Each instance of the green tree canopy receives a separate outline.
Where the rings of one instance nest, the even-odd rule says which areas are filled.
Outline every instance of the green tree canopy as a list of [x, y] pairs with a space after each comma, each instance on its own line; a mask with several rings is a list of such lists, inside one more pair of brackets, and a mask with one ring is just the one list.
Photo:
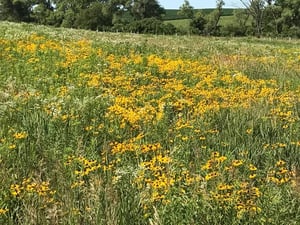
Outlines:
[[2, 20], [6, 20], [18, 22], [21, 21], [29, 22], [32, 20], [31, 19], [30, 15], [33, 7], [37, 2], [38, 1], [30, 0], [0, 0], [0, 17]]
[[139, 20], [141, 19], [154, 17], [155, 18], [161, 18], [162, 14], [166, 13], [165, 12], [164, 8], [159, 5], [159, 3], [155, 0], [128, 0], [126, 4], [126, 7], [135, 20]]
[[180, 7], [178, 13], [178, 15], [186, 16], [188, 18], [192, 19], [194, 16], [194, 9], [190, 4], [188, 0], [184, 0], [184, 2]]
[[192, 28], [194, 33], [202, 34], [206, 31], [204, 31], [207, 23], [207, 19], [205, 17], [201, 12], [197, 12], [195, 16], [192, 20], [190, 24], [190, 25]]
[[75, 27], [83, 29], [100, 30], [105, 30], [105, 27], [109, 27], [112, 26], [112, 18], [113, 14], [110, 11], [109, 5], [100, 3], [101, 2], [93, 2], [89, 7], [84, 9], [80, 11], [76, 18], [75, 23]]
[[286, 26], [291, 27], [295, 26], [296, 27], [300, 27], [300, 0], [287, 0], [289, 1], [283, 0], [278, 0], [274, 2], [276, 3], [274, 4], [281, 7], [282, 11], [281, 15], [282, 21]]
[[266, 0], [240, 0], [242, 4], [246, 7], [248, 14], [252, 16], [254, 20], [254, 25], [256, 29], [256, 36], [259, 37], [262, 35], [263, 26], [264, 18], [264, 12], [266, 4]]
[[216, 3], [216, 9], [215, 9], [208, 15], [206, 27], [206, 33], [211, 35], [215, 35], [218, 33], [219, 25], [220, 18], [222, 14], [223, 7], [225, 4], [226, 3], [222, 0], [217, 0]]
[[50, 0], [38, 0], [40, 1], [36, 1], [36, 3], [33, 7], [31, 14], [31, 18], [36, 22], [40, 24], [53, 25], [55, 25], [55, 21], [53, 16], [54, 8], [53, 2]]

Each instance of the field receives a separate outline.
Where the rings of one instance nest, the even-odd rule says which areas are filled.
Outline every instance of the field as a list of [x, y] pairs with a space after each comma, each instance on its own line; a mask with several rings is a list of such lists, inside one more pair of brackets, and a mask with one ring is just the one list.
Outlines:
[[11, 225], [97, 224], [144, 225], [238, 224], [295, 225], [300, 224], [300, 189], [299, 184], [300, 154], [300, 41], [245, 38], [211, 38], [192, 36], [159, 36], [118, 33], [105, 33], [0, 22], [0, 149], [0, 224]]
[[[169, 23], [173, 25], [181, 31], [182, 31], [189, 34], [191, 31], [189, 30], [191, 19], [186, 18], [183, 16], [178, 15], [178, 11], [180, 10], [172, 9], [167, 9], [163, 19], [165, 23]], [[220, 19], [219, 25], [221, 26], [225, 26], [232, 22], [234, 18], [233, 13], [234, 9], [230, 8], [225, 8], [224, 10], [223, 8], [223, 13]], [[205, 15], [207, 15], [213, 11], [213, 9], [196, 9], [195, 12], [196, 13], [199, 11]]]
[[163, 22], [167, 24], [169, 23], [173, 25], [180, 30], [185, 31], [187, 34], [188, 32], [188, 31], [190, 28], [190, 24], [191, 20], [189, 19], [178, 19], [174, 20], [167, 20]]
[[[175, 19], [173, 20], [168, 20], [164, 21], [166, 24], [169, 23], [173, 25], [180, 30], [186, 32], [186, 33], [190, 33], [192, 31], [188, 30], [191, 29], [190, 26], [191, 19]], [[220, 19], [219, 25], [221, 26], [225, 26], [229, 24], [234, 20], [234, 16], [222, 16]]]
[[[178, 15], [179, 10], [177, 9], [166, 9], [165, 11], [165, 15], [163, 17], [164, 20], [170, 20], [185, 19], [185, 17], [180, 15]], [[234, 8], [223, 8], [222, 16], [232, 16], [233, 14]], [[209, 8], [205, 8], [207, 9], [196, 9], [194, 10], [196, 14], [199, 11], [205, 15], [206, 15], [212, 12], [215, 9]]]

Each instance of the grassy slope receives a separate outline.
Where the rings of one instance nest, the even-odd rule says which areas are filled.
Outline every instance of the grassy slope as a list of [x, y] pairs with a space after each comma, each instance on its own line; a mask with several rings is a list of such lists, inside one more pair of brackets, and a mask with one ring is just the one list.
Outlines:
[[169, 23], [174, 25], [177, 28], [182, 28], [187, 29], [189, 27], [190, 19], [177, 19], [173, 20], [166, 20], [165, 23]]
[[[163, 18], [165, 22], [166, 23], [170, 23], [174, 25], [175, 27], [183, 30], [187, 30], [189, 26], [190, 21], [191, 20], [183, 17], [184, 16], [179, 16], [178, 13], [179, 10], [172, 10], [168, 9], [166, 10], [166, 14]], [[220, 25], [222, 26], [227, 24], [230, 23], [233, 17], [233, 11], [234, 9], [229, 8], [225, 8], [223, 12], [223, 14], [220, 20]], [[195, 11], [200, 11], [205, 14], [209, 14], [213, 9], [203, 9], [199, 10], [199, 9]]]
[[[190, 36], [161, 36], [120, 33], [107, 33], [0, 22], [1, 55], [0, 80], [0, 179], [4, 181], [0, 189], [0, 209], [9, 209], [5, 216], [0, 213], [0, 224], [16, 225], [61, 224], [125, 224], [166, 224], [170, 225], [185, 224], [298, 224], [300, 200], [288, 184], [274, 184], [266, 182], [264, 177], [275, 167], [278, 177], [285, 173], [285, 165], [289, 171], [299, 166], [299, 100], [299, 40], [283, 40], [244, 38], [222, 38]], [[226, 174], [231, 174], [237, 193], [249, 193], [240, 201], [251, 200], [254, 195], [261, 197], [253, 202], [261, 207], [262, 213], [254, 211], [239, 219], [234, 205], [207, 198], [227, 180]], [[217, 180], [203, 180], [207, 174], [200, 168], [214, 160], [214, 150], [226, 156], [227, 170], [220, 161], [215, 165], [224, 176]], [[156, 185], [160, 185], [159, 194], [166, 190], [165, 198], [172, 204], [149, 197], [149, 193], [154, 197]], [[156, 119], [150, 120], [154, 110], [163, 111], [161, 123], [157, 124]], [[243, 169], [233, 169], [234, 158], [245, 160]], [[248, 166], [250, 162], [256, 166], [251, 168], [258, 176], [250, 182]], [[141, 147], [160, 142], [162, 148], [157, 151]], [[163, 180], [151, 183], [158, 176], [162, 179], [175, 177], [175, 186]], [[13, 184], [23, 185], [22, 193], [14, 198], [12, 193], [19, 188]], [[123, 128], [119, 116], [131, 119]], [[21, 138], [14, 134], [23, 131], [28, 132], [28, 137]], [[134, 144], [145, 152], [129, 151]], [[74, 171], [88, 173], [82, 180]], [[250, 189], [239, 189], [245, 182], [249, 181]], [[137, 175], [142, 171], [144, 175], [136, 186]], [[131, 114], [143, 117], [141, 121], [131, 118]], [[200, 115], [194, 114], [204, 109], [212, 110]], [[101, 164], [101, 169], [96, 169], [94, 159]], [[242, 105], [254, 103], [253, 107], [247, 108]], [[114, 114], [111, 110], [127, 109]], [[113, 169], [102, 169], [111, 164]], [[41, 49], [35, 49], [35, 44], [41, 45]], [[260, 192], [253, 193], [258, 186]], [[226, 107], [221, 110], [214, 106]], [[286, 160], [286, 165], [278, 159]], [[23, 180], [31, 176], [31, 181]], [[54, 202], [50, 201], [54, 194]]]
[[[184, 19], [184, 17], [177, 14], [179, 10], [175, 9], [166, 9], [166, 13], [164, 17], [162, 18], [165, 20], [169, 20]], [[233, 15], [233, 10], [235, 9], [230, 8], [227, 8], [223, 9], [223, 16], [228, 16]], [[215, 9], [195, 9], [195, 12], [200, 11], [204, 14], [208, 14], [214, 10]]]

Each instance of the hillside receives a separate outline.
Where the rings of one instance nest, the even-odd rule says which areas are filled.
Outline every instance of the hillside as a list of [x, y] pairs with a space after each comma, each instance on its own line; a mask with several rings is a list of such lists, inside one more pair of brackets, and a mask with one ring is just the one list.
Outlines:
[[[187, 33], [191, 33], [189, 31], [190, 27], [190, 23], [191, 19], [186, 18], [183, 16], [178, 15], [179, 10], [174, 10], [168, 9], [167, 8], [166, 13], [163, 17], [163, 19], [166, 24], [169, 23], [175, 26], [180, 31]], [[220, 19], [220, 25], [223, 26], [228, 24], [231, 22], [232, 22], [233, 17], [233, 13], [234, 9], [230, 8], [225, 8], [224, 10], [223, 8], [223, 13]], [[212, 12], [215, 9], [196, 9], [195, 12], [196, 14], [198, 10], [199, 11], [206, 15]]]
[[0, 22], [0, 181], [0, 224], [15, 225], [104, 225], [109, 224], [128, 225], [252, 224], [291, 225], [300, 222], [300, 125], [300, 40], [261, 38], [232, 38], [192, 36], [142, 35], [130, 33], [115, 33], [48, 27], [22, 23]]
[[[182, 16], [178, 15], [179, 10], [173, 9], [166, 9], [166, 13], [163, 18], [165, 20], [170, 20], [187, 19]], [[232, 16], [233, 14], [234, 9], [232, 8], [226, 8], [224, 9], [223, 10], [223, 16]], [[200, 11], [204, 14], [208, 14], [214, 10], [215, 9], [195, 9], [195, 12]]]

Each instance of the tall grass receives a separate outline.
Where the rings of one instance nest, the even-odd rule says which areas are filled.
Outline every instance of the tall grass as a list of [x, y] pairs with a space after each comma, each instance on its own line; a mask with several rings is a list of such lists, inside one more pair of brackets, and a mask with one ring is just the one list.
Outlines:
[[300, 56], [299, 41], [213, 38], [193, 37], [180, 37], [106, 33], [62, 29], [2, 22], [0, 26], [1, 33], [0, 42], [0, 176], [2, 181], [0, 199], [0, 224], [203, 224], [299, 224], [300, 201], [299, 196], [299, 130], [299, 88]]

